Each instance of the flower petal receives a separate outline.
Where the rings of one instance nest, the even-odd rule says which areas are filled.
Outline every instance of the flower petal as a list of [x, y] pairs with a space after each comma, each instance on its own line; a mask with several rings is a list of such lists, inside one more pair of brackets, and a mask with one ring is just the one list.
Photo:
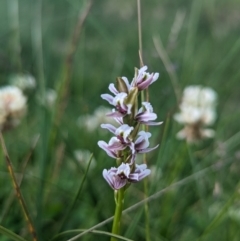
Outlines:
[[109, 90], [114, 94], [117, 95], [119, 93], [117, 89], [115, 87], [113, 83], [112, 82], [109, 86]]
[[157, 147], [158, 149], [159, 144], [154, 147], [152, 148], [147, 148], [139, 150], [138, 149], [138, 153], [146, 153], [156, 149]]
[[104, 150], [108, 155], [109, 156], [113, 158], [117, 158], [117, 154], [114, 150], [110, 149], [107, 143], [103, 141], [98, 141], [98, 146]]
[[101, 128], [106, 129], [107, 129], [114, 134], [117, 128], [114, 126], [110, 124], [101, 124]]
[[102, 173], [104, 178], [108, 183], [114, 190], [118, 190], [124, 186], [126, 185], [127, 181], [127, 179], [122, 179], [117, 175], [113, 173], [112, 174], [110, 169], [108, 172], [105, 168]]
[[108, 101], [110, 105], [111, 104], [112, 106], [114, 98], [114, 97], [109, 94], [103, 94], [102, 93], [101, 98]]

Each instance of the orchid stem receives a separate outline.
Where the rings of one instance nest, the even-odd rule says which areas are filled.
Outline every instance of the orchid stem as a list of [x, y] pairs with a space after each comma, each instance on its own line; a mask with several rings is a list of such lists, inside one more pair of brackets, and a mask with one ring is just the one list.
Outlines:
[[[120, 231], [121, 218], [122, 214], [124, 199], [124, 191], [125, 191], [124, 187], [116, 191], [115, 195], [115, 202], [116, 204], [114, 217], [112, 229], [112, 234], [114, 234], [118, 235]], [[118, 240], [114, 237], [111, 237], [111, 241], [116, 241]]]

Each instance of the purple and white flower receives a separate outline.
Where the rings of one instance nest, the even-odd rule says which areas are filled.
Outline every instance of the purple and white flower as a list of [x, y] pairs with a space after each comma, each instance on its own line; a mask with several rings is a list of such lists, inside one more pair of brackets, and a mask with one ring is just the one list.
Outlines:
[[126, 115], [126, 114], [130, 114], [131, 112], [132, 105], [130, 104], [125, 104], [125, 101], [128, 95], [127, 94], [127, 93], [122, 92], [120, 93], [116, 93], [118, 94], [114, 97], [109, 94], [103, 94], [101, 95], [102, 99], [106, 100], [112, 105], [116, 108], [117, 112], [115, 111], [111, 113], [108, 114], [108, 116], [117, 117], [122, 117]]
[[151, 173], [151, 170], [149, 169], [147, 169], [147, 165], [146, 164], [142, 164], [140, 165], [136, 164], [136, 168], [135, 168], [134, 172], [129, 175], [129, 180], [128, 178], [129, 182], [130, 182], [134, 183], [140, 181]]
[[112, 157], [112, 155], [109, 155], [109, 151], [113, 152], [117, 154], [119, 150], [120, 151], [123, 150], [128, 146], [130, 145], [130, 141], [125, 143], [126, 142], [122, 142], [122, 140], [117, 137], [116, 138], [115, 136], [111, 138], [108, 144], [107, 143], [103, 141], [99, 141], [98, 143], [99, 147], [106, 151], [107, 154]]
[[151, 151], [157, 148], [159, 145], [156, 146], [152, 148], [148, 148], [149, 144], [149, 140], [147, 140], [151, 137], [151, 133], [143, 131], [140, 131], [138, 134], [138, 138], [136, 140], [134, 144], [134, 148], [137, 153], [146, 153]]
[[126, 179], [121, 178], [118, 174], [117, 176], [117, 171], [118, 169], [114, 167], [110, 169], [111, 170], [104, 169], [102, 174], [103, 174], [104, 179], [105, 179], [112, 188], [112, 189], [117, 190], [121, 189], [121, 188], [127, 184], [127, 179], [125, 178]]
[[120, 113], [124, 116], [124, 115], [129, 114], [131, 113], [131, 109], [132, 105], [130, 103], [129, 105], [125, 104], [125, 99], [127, 98], [127, 94], [123, 92], [115, 96], [115, 98], [113, 100], [113, 104], [119, 112]]
[[140, 123], [142, 124], [151, 125], [159, 125], [163, 123], [164, 122], [154, 122], [152, 121], [157, 119], [157, 116], [153, 111], [152, 105], [148, 102], [142, 102], [142, 106], [139, 110], [136, 116], [135, 115], [135, 120]]
[[130, 147], [132, 152], [131, 164], [133, 163], [136, 157], [137, 152], [138, 153], [140, 154], [149, 152], [157, 148], [159, 145], [154, 146], [156, 147], [149, 148], [149, 138], [151, 137], [151, 133], [143, 131], [141, 131], [138, 133], [138, 137], [135, 142], [134, 141]]
[[150, 85], [158, 79], [159, 75], [159, 73], [154, 73], [150, 74], [146, 72], [147, 68], [147, 66], [143, 66], [143, 67], [138, 70], [137, 68], [136, 70], [135, 77], [134, 77], [132, 82], [131, 85], [133, 87], [137, 87], [139, 91], [146, 89]]
[[125, 124], [116, 129], [115, 134], [122, 142], [122, 143], [129, 144], [131, 142], [130, 135], [131, 133], [134, 129], [134, 127], [130, 127], [129, 125]]
[[117, 128], [114, 126], [110, 124], [102, 124], [101, 127], [107, 129], [111, 132], [116, 135], [116, 137], [122, 142], [120, 143], [127, 144], [128, 144], [132, 141], [129, 138], [131, 133], [134, 129], [134, 127], [132, 127], [128, 126], [130, 125], [124, 124]]
[[108, 144], [107, 143], [103, 141], [99, 141], [98, 143], [99, 147], [103, 149], [109, 156], [115, 158], [119, 157], [119, 151], [123, 150], [128, 146], [132, 145], [132, 141], [129, 137], [134, 128], [129, 126], [126, 124], [123, 125], [118, 128], [117, 128], [110, 124], [102, 124], [101, 127], [107, 129], [111, 132], [115, 134], [115, 136], [111, 138]]
[[147, 169], [147, 167], [145, 164], [139, 165], [136, 164], [136, 169], [132, 172], [131, 173], [131, 168], [129, 164], [127, 163], [123, 163], [117, 168], [113, 167], [109, 170], [105, 169], [103, 171], [103, 176], [108, 183], [114, 190], [118, 190], [123, 187], [128, 183], [135, 183], [141, 180], [147, 176], [151, 173], [151, 170]]
[[104, 150], [107, 154], [109, 156], [116, 159], [117, 158], [119, 157], [119, 151], [124, 149], [127, 147], [123, 145], [122, 145], [119, 140], [115, 137], [114, 137], [110, 139], [109, 143], [107, 143], [104, 141], [98, 141], [98, 146]]

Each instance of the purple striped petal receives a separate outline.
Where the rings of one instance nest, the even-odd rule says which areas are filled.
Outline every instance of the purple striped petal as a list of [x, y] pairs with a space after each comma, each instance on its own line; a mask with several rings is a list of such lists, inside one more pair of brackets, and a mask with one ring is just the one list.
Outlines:
[[140, 122], [143, 124], [150, 126], [155, 126], [160, 125], [164, 122]]
[[135, 119], [139, 122], [146, 122], [151, 121], [157, 119], [157, 115], [154, 113], [149, 113], [145, 112], [145, 113], [138, 114]]
[[149, 169], [147, 169], [147, 165], [145, 164], [140, 165], [136, 164], [136, 168], [134, 172], [130, 174], [128, 180], [131, 182], [136, 182], [140, 181], [151, 173], [151, 170]]
[[107, 154], [109, 156], [113, 158], [117, 158], [117, 153], [113, 150], [112, 150], [109, 148], [107, 143], [103, 141], [98, 141], [98, 146], [104, 150]]
[[111, 83], [108, 88], [109, 88], [109, 89], [113, 94], [117, 95], [119, 93], [117, 89], [115, 88], [114, 84]]
[[150, 74], [146, 72], [147, 68], [147, 66], [145, 66], [140, 69], [136, 71], [135, 76], [131, 84], [132, 87], [138, 87], [138, 88], [140, 91], [145, 89], [149, 87], [148, 86], [157, 80], [159, 76], [159, 73], [154, 73]]
[[114, 126], [110, 124], [101, 124], [101, 128], [106, 129], [113, 133], [114, 134], [117, 128]]
[[138, 153], [142, 154], [140, 153], [146, 153], [156, 149], [157, 147], [158, 149], [159, 143], [158, 145], [152, 148], [147, 148], [140, 150], [142, 149], [138, 150]]
[[122, 150], [123, 150], [127, 147], [126, 146], [125, 144], [121, 144], [123, 143], [119, 140], [120, 139], [116, 137], [112, 137], [109, 142], [108, 147], [109, 149], [117, 151]]
[[110, 113], [109, 112], [106, 116], [117, 118], [120, 118], [125, 116], [126, 115], [117, 111], [114, 112]]
[[107, 171], [108, 170], [104, 169], [102, 174], [103, 174], [104, 179], [105, 179], [112, 188], [112, 189], [117, 190], [118, 190], [124, 186], [126, 185], [127, 181], [127, 179], [122, 179], [117, 175], [111, 172], [111, 170]]
[[111, 104], [112, 106], [114, 98], [114, 97], [108, 94], [103, 94], [102, 93], [101, 98], [108, 101], [110, 105]]

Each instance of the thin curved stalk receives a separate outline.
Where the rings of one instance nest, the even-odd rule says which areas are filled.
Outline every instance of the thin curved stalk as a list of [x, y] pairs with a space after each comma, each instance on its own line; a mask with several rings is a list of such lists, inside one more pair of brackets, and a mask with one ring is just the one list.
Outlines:
[[65, 217], [64, 217], [61, 225], [60, 226], [60, 227], [59, 231], [60, 229], [61, 231], [64, 226], [66, 222], [70, 216], [70, 215], [72, 212], [78, 200], [80, 195], [83, 188], [84, 183], [86, 179], [88, 171], [89, 171], [90, 165], [93, 158], [93, 154], [92, 153], [89, 159], [87, 168], [86, 172], [85, 172], [82, 180], [78, 191], [72, 203], [69, 207], [68, 211], [66, 213]]
[[[119, 235], [113, 234], [108, 232], [96, 230], [92, 230], [90, 233], [94, 234], [98, 234], [103, 235], [114, 237], [120, 240], [130, 241], [134, 241], [133, 240], [123, 237]], [[61, 233], [52, 238], [50, 241], [54, 241], [56, 240], [58, 241], [61, 236], [63, 236], [76, 233], [83, 232], [87, 230], [85, 229], [78, 229], [74, 230], [69, 230]], [[77, 239], [70, 239], [66, 241], [72, 241]]]
[[35, 228], [32, 221], [28, 210], [24, 200], [19, 186], [16, 179], [11, 162], [11, 161], [8, 154], [4, 140], [1, 131], [0, 134], [0, 139], [2, 147], [5, 157], [7, 165], [8, 170], [13, 183], [14, 189], [15, 189], [18, 200], [23, 211], [23, 213], [28, 224], [29, 231], [31, 234], [33, 238], [33, 241], [37, 241], [37, 237], [36, 233]]

